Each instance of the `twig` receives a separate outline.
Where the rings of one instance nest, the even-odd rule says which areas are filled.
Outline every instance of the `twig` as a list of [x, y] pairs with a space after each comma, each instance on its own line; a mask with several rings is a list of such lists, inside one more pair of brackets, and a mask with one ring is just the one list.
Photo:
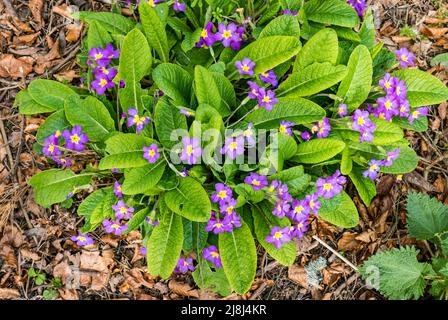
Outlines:
[[317, 236], [313, 236], [313, 238], [329, 250], [344, 262], [357, 272], [358, 272], [358, 268], [354, 265], [348, 260], [340, 254], [325, 242], [322, 240]]
[[260, 286], [249, 299], [250, 300], [254, 300], [258, 298], [263, 292], [267, 286], [266, 282], [263, 282]]

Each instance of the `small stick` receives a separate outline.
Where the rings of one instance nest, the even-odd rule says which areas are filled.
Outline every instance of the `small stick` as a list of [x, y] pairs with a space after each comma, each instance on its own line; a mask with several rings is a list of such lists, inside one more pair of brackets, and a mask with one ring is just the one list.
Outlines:
[[358, 268], [349, 261], [335, 250], [330, 246], [322, 240], [317, 236], [313, 236], [313, 238], [329, 250], [334, 254], [348, 265], [354, 270], [357, 272], [358, 272]]

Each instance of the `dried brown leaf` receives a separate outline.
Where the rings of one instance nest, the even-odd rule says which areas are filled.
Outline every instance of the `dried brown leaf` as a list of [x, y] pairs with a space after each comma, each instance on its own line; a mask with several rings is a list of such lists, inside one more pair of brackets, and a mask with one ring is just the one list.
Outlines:
[[0, 288], [0, 300], [7, 300], [16, 299], [20, 297], [20, 294], [18, 290], [17, 289], [9, 288]]
[[197, 289], [193, 289], [189, 284], [185, 283], [178, 282], [175, 280], [171, 280], [168, 285], [171, 290], [178, 295], [186, 297], [199, 298], [199, 294]]
[[30, 57], [22, 57], [17, 59], [11, 54], [4, 54], [0, 59], [0, 77], [7, 78], [9, 77], [13, 79], [22, 78], [26, 77], [33, 69], [32, 67], [33, 63], [33, 59]]
[[43, 0], [30, 0], [28, 4], [29, 7], [34, 19], [38, 26], [38, 30], [39, 29], [42, 27], [43, 21], [42, 13], [43, 5], [44, 4]]
[[308, 282], [306, 272], [303, 266], [293, 265], [289, 267], [288, 272], [288, 278], [294, 282], [307, 289], [308, 289]]

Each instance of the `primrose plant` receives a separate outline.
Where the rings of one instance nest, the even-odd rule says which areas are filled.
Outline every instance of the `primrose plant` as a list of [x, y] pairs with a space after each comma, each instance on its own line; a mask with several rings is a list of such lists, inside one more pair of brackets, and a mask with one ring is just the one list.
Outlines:
[[[228, 1], [196, 0], [191, 1], [161, 1], [119, 2], [113, 6], [113, 12], [78, 12], [77, 17], [89, 26], [78, 61], [82, 69], [82, 85], [75, 87], [49, 80], [36, 80], [17, 95], [16, 102], [21, 113], [48, 115], [36, 134], [35, 151], [44, 155], [52, 168], [36, 174], [30, 181], [37, 202], [46, 208], [59, 202], [65, 207], [75, 206], [85, 222], [79, 233], [71, 238], [78, 246], [92, 245], [92, 231], [111, 233], [119, 238], [134, 230], [140, 230], [150, 273], [167, 279], [172, 273], [191, 272], [199, 287], [211, 289], [225, 295], [233, 291], [242, 294], [249, 290], [257, 269], [257, 241], [273, 259], [290, 266], [296, 258], [296, 243], [319, 218], [345, 229], [358, 225], [358, 212], [351, 198], [344, 190], [348, 183], [353, 184], [363, 202], [368, 206], [376, 193], [374, 179], [380, 174], [403, 174], [414, 170], [419, 159], [404, 137], [403, 129], [426, 131], [428, 107], [448, 99], [448, 89], [438, 79], [414, 67], [415, 57], [404, 47], [393, 53], [376, 42], [372, 11], [366, 9], [364, 1], [320, 0]], [[121, 5], [133, 11], [137, 21], [119, 14]]]

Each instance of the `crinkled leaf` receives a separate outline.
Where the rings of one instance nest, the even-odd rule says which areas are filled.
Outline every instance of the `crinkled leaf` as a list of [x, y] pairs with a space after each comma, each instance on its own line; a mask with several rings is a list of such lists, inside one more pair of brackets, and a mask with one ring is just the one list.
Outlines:
[[296, 156], [292, 160], [296, 162], [311, 164], [323, 162], [332, 158], [344, 150], [345, 146], [345, 142], [335, 139], [326, 138], [324, 139], [315, 139], [305, 142], [298, 144]]
[[159, 57], [162, 62], [169, 62], [169, 48], [166, 30], [165, 31], [165, 26], [155, 9], [152, 8], [149, 3], [144, 1], [143, 3], [139, 5], [139, 12], [142, 23], [143, 30], [144, 30], [146, 37], [151, 47], [155, 49]]
[[368, 178], [363, 177], [362, 173], [363, 169], [356, 166], [349, 174], [349, 176], [356, 188], [360, 197], [367, 207], [370, 206], [371, 200], [375, 197], [376, 193], [376, 187], [374, 181]]
[[174, 100], [174, 102], [182, 106], [189, 107], [189, 103], [191, 96], [192, 87], [193, 83], [193, 77], [185, 70], [181, 67], [177, 65], [168, 63], [162, 63], [155, 68], [152, 75], [155, 82], [160, 89], [169, 97]]
[[180, 114], [180, 110], [175, 107], [165, 98], [160, 99], [155, 108], [155, 113], [154, 117], [155, 123], [155, 128], [159, 139], [162, 145], [167, 148], [171, 148], [178, 143], [178, 136], [174, 131], [182, 129], [187, 131], [187, 125], [186, 120], [184, 115]]
[[123, 183], [122, 190], [123, 194], [132, 195], [143, 193], [147, 190], [152, 188], [158, 183], [162, 176], [164, 172], [166, 164], [165, 160], [160, 160], [154, 164], [149, 164], [143, 167], [137, 168], [133, 168], [125, 172], [125, 179]]
[[359, 21], [358, 15], [354, 9], [344, 1], [336, 0], [312, 0], [305, 3], [304, 9], [308, 20], [325, 24], [329, 24], [346, 27], [354, 27], [358, 25]]
[[[337, 226], [344, 228], [351, 228], [356, 227], [359, 221], [359, 217], [358, 212], [355, 205], [349, 196], [343, 191], [340, 196], [329, 199], [322, 199], [321, 202], [322, 207], [319, 211], [318, 217]], [[332, 203], [335, 202], [336, 206]]]
[[258, 38], [259, 39], [270, 36], [291, 36], [300, 37], [300, 25], [296, 17], [289, 15], [283, 15], [274, 19], [268, 24], [263, 29]]
[[38, 103], [48, 108], [52, 111], [63, 109], [64, 105], [65, 99], [72, 95], [76, 94], [72, 89], [67, 86], [56, 81], [50, 80], [39, 79], [31, 82], [28, 88], [28, 92], [32, 99]]

